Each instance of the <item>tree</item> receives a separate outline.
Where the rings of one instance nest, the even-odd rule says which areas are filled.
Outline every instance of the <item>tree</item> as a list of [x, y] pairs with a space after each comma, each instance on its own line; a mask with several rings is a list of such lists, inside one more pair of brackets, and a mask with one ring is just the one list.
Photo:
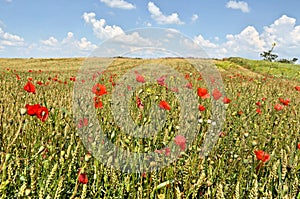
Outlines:
[[284, 59], [286, 58], [277, 60], [277, 62], [283, 63], [294, 64], [296, 61], [297, 63], [298, 58], [294, 58], [290, 60], [288, 59]]
[[275, 59], [279, 56], [277, 55], [272, 53], [273, 50], [276, 45], [276, 43], [274, 43], [273, 42], [272, 47], [270, 50], [266, 51], [265, 51], [259, 55], [262, 57], [263, 57], [264, 60], [272, 62], [276, 60]]

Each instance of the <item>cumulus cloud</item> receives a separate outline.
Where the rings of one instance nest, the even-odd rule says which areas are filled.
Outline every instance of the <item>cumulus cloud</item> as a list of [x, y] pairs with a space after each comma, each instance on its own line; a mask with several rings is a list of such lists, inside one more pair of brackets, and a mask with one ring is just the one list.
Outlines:
[[16, 35], [6, 32], [0, 27], [0, 45], [2, 49], [6, 47], [4, 46], [23, 46], [24, 44], [24, 39], [21, 37], [17, 35]]
[[226, 41], [217, 44], [218, 40], [212, 41], [206, 39], [201, 35], [194, 37], [194, 41], [198, 44], [212, 57], [217, 57], [221, 58], [224, 57], [235, 56], [244, 57], [252, 59], [260, 59], [260, 53], [264, 51], [269, 50], [274, 42], [277, 43], [273, 53], [279, 54], [279, 58], [286, 58], [290, 59], [294, 57], [299, 58], [300, 46], [300, 26], [296, 24], [296, 19], [290, 17], [283, 15], [276, 20], [271, 25], [263, 27], [263, 31], [259, 32], [252, 26], [248, 26], [241, 31], [240, 33], [236, 34], [226, 34]]
[[60, 41], [56, 38], [52, 36], [50, 37], [46, 40], [41, 40], [39, 44], [33, 45], [31, 49], [33, 52], [36, 48], [37, 49], [42, 52], [51, 54], [55, 53], [58, 56], [78, 56], [87, 55], [90, 51], [94, 50], [98, 47], [97, 46], [91, 42], [86, 39], [88, 38], [83, 37], [79, 40], [75, 38], [73, 33], [72, 32], [68, 32], [66, 37], [64, 38]]
[[261, 36], [266, 42], [265, 50], [266, 49], [271, 48], [273, 42], [277, 43], [276, 44], [276, 48], [275, 46], [274, 52], [278, 53], [280, 57], [299, 57], [299, 53], [296, 52], [300, 52], [300, 26], [296, 24], [296, 19], [291, 17], [289, 17], [286, 15], [282, 15], [279, 19], [275, 20], [273, 24], [264, 27], [264, 30]]
[[257, 58], [260, 52], [264, 51], [265, 42], [262, 38], [258, 31], [252, 26], [249, 26], [244, 29], [238, 34], [232, 35], [234, 34], [226, 34], [226, 41], [220, 44], [211, 41], [206, 39], [204, 39], [202, 35], [198, 35], [198, 36], [194, 38], [194, 41], [202, 47], [210, 56], [215, 57], [219, 57], [236, 56], [252, 58]]
[[[296, 21], [296, 19], [288, 17], [289, 16], [284, 15], [279, 18], [280, 19], [275, 20], [275, 22], [269, 26], [265, 26], [264, 29], [263, 35], [264, 39], [268, 41], [268, 44], [275, 42], [279, 44], [280, 45], [284, 40], [285, 42], [287, 41], [291, 42], [293, 40], [289, 39], [299, 27], [295, 27]], [[293, 35], [295, 38], [297, 41], [297, 35]]]
[[153, 2], [149, 2], [148, 5], [148, 10], [151, 14], [152, 19], [153, 19], [159, 24], [184, 24], [184, 22], [183, 22], [179, 19], [179, 15], [176, 13], [172, 13], [172, 14], [167, 16], [163, 14], [160, 10], [160, 8], [156, 6]]
[[242, 12], [246, 13], [250, 12], [250, 9], [247, 2], [241, 1], [236, 1], [232, 0], [228, 2], [227, 1], [226, 7], [228, 8], [241, 10]]
[[128, 45], [129, 46], [141, 47], [146, 46], [152, 46], [154, 41], [151, 40], [143, 37], [137, 32], [134, 32], [130, 34], [123, 34], [118, 37], [115, 38], [114, 41], [123, 43]]
[[[126, 46], [149, 46], [152, 42], [147, 39], [142, 37], [136, 32], [134, 32], [129, 34], [124, 32], [122, 28], [116, 25], [106, 25], [106, 23], [105, 19], [96, 19], [96, 14], [92, 12], [88, 13], [84, 13], [83, 16], [84, 22], [92, 26], [95, 36], [102, 40], [104, 39], [108, 39], [114, 37], [115, 37], [114, 42], [119, 42], [118, 46], [121, 43]], [[151, 26], [150, 22], [148, 25]]]
[[193, 14], [191, 18], [191, 20], [194, 22], [195, 21], [200, 17], [196, 14]]
[[104, 3], [108, 6], [114, 8], [127, 9], [127, 10], [131, 9], [135, 9], [136, 8], [135, 5], [134, 5], [123, 0], [101, 0], [99, 1]]
[[230, 49], [236, 54], [240, 52], [244, 52], [248, 51], [250, 53], [255, 52], [253, 53], [258, 53], [262, 51], [265, 44], [264, 40], [262, 39], [261, 38], [257, 30], [252, 26], [248, 26], [238, 34], [234, 35], [230, 34], [226, 35], [226, 39], [229, 40], [225, 43], [225, 47], [229, 48]]
[[83, 15], [83, 20], [84, 18], [85, 23], [92, 25], [95, 36], [101, 39], [105, 39], [113, 37], [120, 34], [123, 34], [124, 32], [122, 28], [118, 26], [114, 25], [110, 26], [111, 25], [106, 25], [106, 20], [104, 19], [97, 20], [96, 18], [96, 14], [92, 12], [88, 13], [85, 12]]
[[45, 40], [41, 40], [41, 43], [48, 46], [56, 46], [58, 44], [58, 40], [56, 38], [52, 37], [48, 38], [50, 39]]
[[88, 41], [87, 38], [84, 37], [82, 38], [78, 41], [75, 42], [75, 46], [79, 48], [78, 49], [85, 51], [88, 51], [96, 49], [98, 47], [95, 45], [91, 43], [93, 42]]
[[199, 35], [195, 37], [194, 40], [196, 43], [204, 48], [216, 48], [217, 46], [217, 45], [208, 40], [205, 40], [202, 35]]

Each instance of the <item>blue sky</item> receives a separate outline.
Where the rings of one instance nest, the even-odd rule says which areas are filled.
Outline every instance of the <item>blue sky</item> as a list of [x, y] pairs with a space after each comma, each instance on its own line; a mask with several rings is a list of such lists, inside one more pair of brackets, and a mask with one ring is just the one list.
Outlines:
[[158, 27], [175, 29], [190, 38], [204, 49], [210, 57], [223, 58], [221, 57], [239, 56], [254, 59], [260, 59], [259, 53], [270, 48], [273, 42], [277, 44], [274, 51], [281, 58], [300, 58], [300, 0], [262, 0], [258, 1], [204, 0], [153, 0], [149, 1], [141, 0], [72, 0], [62, 0], [58, 1], [48, 0], [35, 1], [31, 0], [0, 0], [0, 57], [82, 57], [89, 56], [97, 47], [102, 42], [112, 37], [137, 28]]

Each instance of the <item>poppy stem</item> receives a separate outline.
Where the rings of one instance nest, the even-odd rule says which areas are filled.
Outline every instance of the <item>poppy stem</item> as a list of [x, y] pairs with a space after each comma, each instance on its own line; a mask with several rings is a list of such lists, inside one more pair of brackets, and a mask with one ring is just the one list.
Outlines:
[[264, 164], [265, 163], [261, 161], [256, 167], [256, 174], [258, 174], [258, 173], [263, 166]]

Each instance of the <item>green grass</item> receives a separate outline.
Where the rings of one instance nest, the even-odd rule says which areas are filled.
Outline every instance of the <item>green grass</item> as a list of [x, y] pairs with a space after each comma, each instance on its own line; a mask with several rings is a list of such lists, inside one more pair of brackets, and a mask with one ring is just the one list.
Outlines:
[[263, 74], [266, 75], [272, 75], [276, 77], [278, 77], [292, 79], [300, 80], [300, 65], [296, 64], [288, 64], [276, 62], [271, 62], [259, 60], [251, 60], [242, 58], [238, 58], [234, 57], [227, 60], [230, 62], [232, 62], [239, 65], [243, 67], [245, 67], [257, 73]]

